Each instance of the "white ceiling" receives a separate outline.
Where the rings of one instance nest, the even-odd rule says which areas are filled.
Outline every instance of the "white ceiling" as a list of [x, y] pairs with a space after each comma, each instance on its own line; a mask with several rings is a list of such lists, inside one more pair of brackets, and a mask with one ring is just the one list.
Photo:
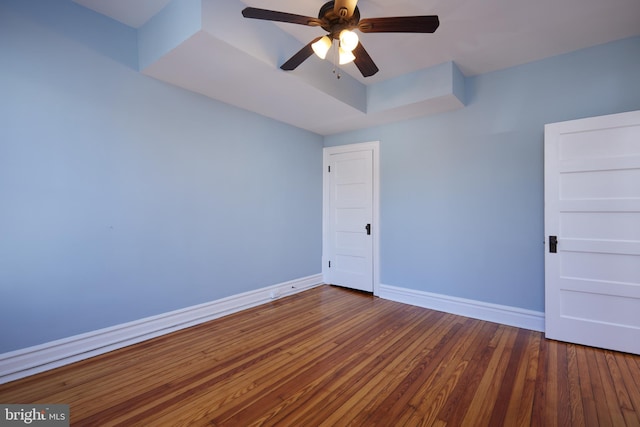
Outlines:
[[[361, 86], [365, 88], [450, 61], [454, 62], [465, 76], [477, 75], [640, 34], [640, 0], [359, 0], [358, 5], [362, 18], [413, 15], [439, 15], [441, 25], [434, 34], [360, 34], [360, 39], [380, 70], [375, 76], [364, 79], [352, 63], [344, 67], [341, 81], [315, 83], [300, 74], [312, 69], [324, 72], [334, 80], [331, 64], [312, 56], [294, 72], [280, 71], [278, 66], [313, 38], [322, 34], [322, 29], [290, 24], [243, 19], [240, 12], [245, 5], [315, 17], [324, 0], [202, 0], [203, 20], [225, 13], [224, 24], [203, 22], [203, 32], [189, 39], [143, 71], [148, 75], [242, 108], [324, 135], [402, 119], [400, 114], [368, 114], [342, 102], [321, 87], [331, 83], [347, 90]], [[171, 0], [73, 0], [80, 4], [135, 28], [139, 28], [168, 4]], [[254, 33], [259, 35], [262, 46], [230, 43], [230, 39], [240, 39]], [[406, 111], [407, 117], [438, 112], [437, 107], [424, 110]], [[278, 45], [287, 52], [279, 52], [279, 57], [269, 58], [267, 52]], [[297, 43], [282, 43], [283, 37]]]

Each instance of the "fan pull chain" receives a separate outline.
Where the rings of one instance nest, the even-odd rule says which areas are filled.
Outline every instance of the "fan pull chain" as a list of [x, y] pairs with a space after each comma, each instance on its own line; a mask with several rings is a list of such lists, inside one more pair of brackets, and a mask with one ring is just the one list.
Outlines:
[[338, 61], [339, 53], [338, 45], [336, 43], [332, 43], [333, 53], [334, 53], [333, 58], [333, 73], [336, 74], [336, 78], [338, 79], [342, 78], [338, 67], [337, 66]]

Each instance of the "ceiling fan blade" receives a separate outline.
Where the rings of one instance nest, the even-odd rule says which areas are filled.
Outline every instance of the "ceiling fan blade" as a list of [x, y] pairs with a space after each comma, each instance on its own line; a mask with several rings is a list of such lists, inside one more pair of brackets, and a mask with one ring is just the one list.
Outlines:
[[294, 14], [250, 7], [246, 7], [242, 12], [242, 15], [247, 18], [266, 20], [312, 26], [320, 26], [325, 23], [321, 19]]
[[345, 19], [350, 18], [354, 14], [355, 8], [357, 4], [357, 0], [335, 0], [334, 5], [334, 13], [338, 16]]
[[377, 18], [361, 19], [359, 23], [358, 28], [361, 32], [366, 33], [393, 32], [416, 33], [433, 33], [439, 27], [439, 19], [437, 15], [431, 15], [429, 16], [386, 17], [382, 18]]
[[295, 54], [280, 67], [283, 70], [287, 71], [291, 71], [295, 69], [313, 54], [312, 44], [319, 40], [322, 37], [317, 37], [305, 46], [299, 51]]
[[361, 43], [358, 44], [352, 53], [356, 56], [354, 62], [364, 77], [368, 77], [376, 74], [379, 70], [378, 68]]

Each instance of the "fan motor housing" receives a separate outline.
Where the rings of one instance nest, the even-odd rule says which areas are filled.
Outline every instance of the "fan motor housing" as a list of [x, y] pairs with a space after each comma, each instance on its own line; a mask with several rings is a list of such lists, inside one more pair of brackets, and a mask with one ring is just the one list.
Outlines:
[[356, 29], [360, 19], [360, 14], [358, 6], [355, 7], [353, 15], [349, 18], [346, 19], [334, 12], [334, 1], [329, 1], [322, 6], [317, 17], [325, 22], [321, 27], [329, 33], [332, 38], [338, 39], [341, 31], [345, 29], [351, 30]]

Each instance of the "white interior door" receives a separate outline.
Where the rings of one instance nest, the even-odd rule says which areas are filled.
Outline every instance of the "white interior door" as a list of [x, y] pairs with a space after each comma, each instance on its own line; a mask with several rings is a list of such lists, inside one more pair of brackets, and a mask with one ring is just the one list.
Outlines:
[[640, 111], [546, 125], [545, 130], [545, 289], [546, 334], [548, 338], [640, 354]]
[[351, 146], [325, 149], [325, 207], [324, 230], [325, 234], [324, 245], [324, 282], [374, 293], [374, 237], [377, 233], [377, 226], [374, 213], [374, 150], [369, 145], [355, 144]]

